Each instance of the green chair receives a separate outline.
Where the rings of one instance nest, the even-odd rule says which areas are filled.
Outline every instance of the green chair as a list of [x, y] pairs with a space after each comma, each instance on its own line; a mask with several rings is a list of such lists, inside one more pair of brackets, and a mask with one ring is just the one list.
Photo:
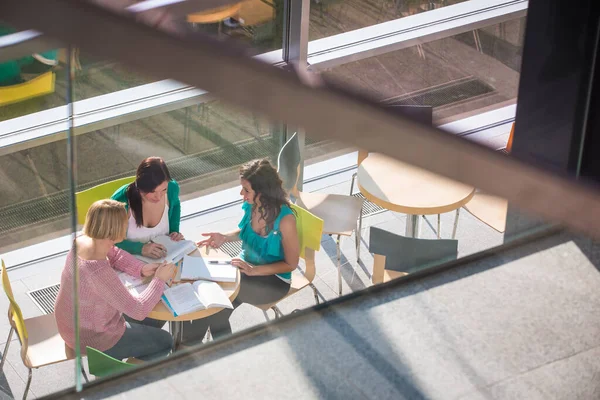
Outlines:
[[453, 239], [442, 239], [434, 240], [404, 237], [376, 227], [370, 227], [369, 251], [374, 254], [374, 259], [372, 279], [373, 284], [383, 283], [399, 277], [457, 259], [458, 241]]
[[97, 377], [103, 377], [121, 372], [135, 367], [135, 365], [118, 360], [96, 349], [86, 346], [89, 373]]
[[134, 181], [135, 177], [131, 176], [104, 183], [83, 191], [76, 193], [76, 202], [78, 213], [78, 223], [84, 225], [86, 214], [89, 208], [95, 201], [103, 199], [109, 199], [117, 189]]
[[316, 288], [312, 283], [316, 275], [315, 255], [315, 251], [320, 250], [320, 246], [323, 229], [323, 220], [312, 214], [308, 211], [294, 204], [293, 203], [292, 208], [296, 214], [296, 223], [298, 236], [300, 247], [300, 257], [305, 260], [305, 270], [303, 274], [296, 269], [292, 274], [292, 280], [288, 294], [283, 298], [277, 302], [269, 304], [257, 305], [257, 307], [265, 311], [271, 308], [275, 312], [276, 318], [283, 315], [276, 304], [280, 301], [294, 294], [309, 285], [313, 290], [316, 303], [319, 304], [319, 300]]

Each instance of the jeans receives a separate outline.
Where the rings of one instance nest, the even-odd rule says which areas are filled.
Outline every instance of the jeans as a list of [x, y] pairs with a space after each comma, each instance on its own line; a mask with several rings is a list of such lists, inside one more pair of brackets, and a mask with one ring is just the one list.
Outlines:
[[125, 358], [133, 357], [146, 361], [168, 356], [171, 350], [173, 345], [173, 339], [170, 333], [159, 328], [143, 325], [139, 323], [134, 323], [126, 322], [126, 329], [120, 340], [111, 348], [103, 352], [114, 358], [121, 360]]
[[267, 304], [275, 302], [286, 296], [289, 291], [290, 284], [273, 275], [265, 276], [249, 276], [241, 274], [240, 290], [237, 297], [233, 302], [234, 309], [225, 309], [207, 318], [183, 323], [183, 339], [182, 343], [186, 345], [192, 345], [200, 343], [204, 337], [209, 327], [213, 338], [217, 338], [232, 333], [229, 317], [238, 306], [244, 303], [255, 305]]

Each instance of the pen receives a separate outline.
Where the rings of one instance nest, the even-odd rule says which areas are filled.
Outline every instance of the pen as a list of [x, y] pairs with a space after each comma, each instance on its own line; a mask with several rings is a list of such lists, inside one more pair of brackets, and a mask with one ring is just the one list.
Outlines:
[[209, 259], [208, 264], [231, 264], [231, 261], [225, 260], [210, 260]]

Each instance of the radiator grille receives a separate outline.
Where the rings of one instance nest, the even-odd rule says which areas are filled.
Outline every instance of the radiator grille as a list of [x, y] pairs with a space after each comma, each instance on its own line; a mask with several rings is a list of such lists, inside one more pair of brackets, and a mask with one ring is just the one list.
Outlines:
[[41, 311], [45, 314], [52, 314], [54, 311], [54, 304], [60, 288], [60, 284], [55, 284], [43, 288], [27, 292], [28, 295], [31, 299]]

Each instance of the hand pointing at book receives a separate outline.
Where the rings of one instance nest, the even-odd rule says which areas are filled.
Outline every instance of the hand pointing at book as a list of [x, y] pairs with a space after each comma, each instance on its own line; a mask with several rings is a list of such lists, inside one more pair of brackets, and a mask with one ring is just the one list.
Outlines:
[[227, 241], [227, 237], [224, 235], [220, 233], [214, 232], [210, 232], [212, 233], [203, 233], [202, 236], [209, 237], [206, 239], [198, 242], [197, 245], [199, 247], [205, 246], [214, 248], [218, 248], [224, 243]]

